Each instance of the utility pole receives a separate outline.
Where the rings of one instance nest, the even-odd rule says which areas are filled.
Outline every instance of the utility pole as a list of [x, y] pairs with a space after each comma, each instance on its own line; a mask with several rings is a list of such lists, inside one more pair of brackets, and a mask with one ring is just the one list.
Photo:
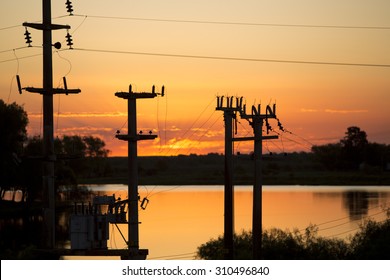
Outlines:
[[274, 135], [268, 136], [263, 136], [262, 131], [264, 120], [266, 121], [267, 135], [270, 128], [268, 123], [268, 119], [276, 118], [276, 106], [271, 107], [267, 104], [266, 110], [266, 114], [261, 114], [260, 109], [260, 104], [258, 107], [252, 106], [252, 111], [250, 115], [246, 114], [246, 110], [245, 105], [241, 113], [241, 118], [248, 120], [252, 127], [254, 132], [254, 171], [253, 202], [252, 227], [253, 249], [253, 259], [261, 259], [262, 237], [262, 140], [275, 139], [279, 137]]
[[[52, 49], [52, 30], [65, 29], [70, 30], [70, 25], [62, 25], [52, 24], [51, 19], [51, 0], [42, 0], [42, 13], [43, 17], [42, 24], [32, 23], [23, 23], [23, 26], [29, 27], [43, 31], [43, 88], [26, 87], [25, 90], [31, 92], [39, 93], [43, 95], [43, 179], [44, 201], [44, 208], [45, 236], [42, 238], [46, 241], [44, 246], [48, 249], [55, 249], [55, 186], [54, 165], [56, 160], [56, 156], [54, 150], [53, 108], [53, 95], [63, 93], [67, 94], [72, 93], [79, 93], [80, 89], [68, 90], [66, 85], [64, 89], [53, 89]], [[68, 34], [68, 46], [72, 45], [69, 33]], [[53, 45], [57, 48], [61, 48], [61, 44], [57, 43]], [[64, 77], [65, 85], [66, 81]]]
[[238, 100], [233, 107], [233, 97], [226, 97], [226, 104], [224, 104], [224, 96], [218, 97], [217, 98], [217, 105], [216, 110], [223, 111], [225, 126], [225, 149], [224, 172], [224, 235], [224, 255], [225, 259], [233, 259], [233, 254], [234, 218], [234, 197], [233, 174], [233, 121], [236, 117], [236, 112], [240, 111]]
[[[251, 114], [246, 114], [246, 105], [243, 105], [243, 97], [235, 97], [235, 105], [233, 97], [227, 97], [224, 105], [224, 96], [217, 96], [217, 109], [224, 112], [225, 132], [225, 176], [224, 205], [225, 214], [224, 217], [224, 247], [225, 259], [233, 259], [233, 245], [234, 223], [234, 209], [233, 169], [232, 165], [233, 157], [233, 141], [254, 141], [254, 175], [253, 198], [253, 214], [252, 225], [253, 247], [253, 259], [261, 259], [262, 235], [262, 140], [277, 139], [279, 136], [271, 135], [263, 136], [262, 129], [265, 120], [266, 124], [267, 134], [271, 128], [268, 122], [269, 119], [276, 119], [276, 104], [272, 108], [267, 104], [265, 115], [261, 113], [259, 104], [256, 109], [253, 105]], [[236, 119], [236, 112], [239, 112], [242, 119], [248, 120], [253, 129], [254, 137], [233, 137], [233, 119]]]
[[145, 256], [141, 256], [146, 250], [140, 251], [139, 248], [139, 228], [138, 205], [139, 200], [138, 187], [138, 169], [137, 146], [137, 142], [143, 140], [152, 140], [158, 137], [150, 132], [149, 135], [137, 132], [137, 116], [136, 99], [155, 98], [159, 94], [164, 97], [164, 87], [163, 85], [161, 93], [156, 93], [154, 85], [151, 92], [141, 92], [137, 93], [132, 91], [132, 87], [130, 84], [129, 88], [129, 92], [118, 92], [114, 95], [120, 98], [127, 99], [128, 103], [128, 134], [117, 134], [116, 137], [120, 140], [128, 141], [128, 199], [129, 203], [128, 216], [128, 241], [129, 259], [146, 258], [147, 252]]

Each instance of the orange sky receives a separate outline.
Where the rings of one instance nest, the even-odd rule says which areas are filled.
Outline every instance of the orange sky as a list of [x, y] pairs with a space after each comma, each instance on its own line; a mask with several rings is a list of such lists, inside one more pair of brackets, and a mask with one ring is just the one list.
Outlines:
[[[127, 91], [130, 83], [135, 91], [148, 91], [154, 83], [159, 88], [165, 84], [166, 96], [138, 102], [138, 126], [140, 130], [153, 130], [160, 137], [154, 141], [145, 141], [139, 144], [139, 155], [162, 155], [217, 152], [223, 153], [223, 113], [215, 110], [215, 95], [244, 96], [248, 105], [276, 103], [278, 116], [285, 128], [295, 134], [283, 134], [281, 139], [267, 142], [263, 150], [277, 152], [297, 150], [309, 151], [311, 144], [320, 144], [337, 141], [344, 136], [347, 127], [356, 125], [367, 132], [369, 141], [390, 144], [390, 114], [388, 109], [390, 102], [390, 67], [346, 66], [292, 63], [285, 61], [322, 62], [390, 65], [390, 29], [303, 27], [294, 25], [382, 27], [390, 27], [390, 2], [377, 0], [371, 1], [356, 0], [334, 1], [305, 0], [295, 1], [178, 1], [98, 1], [74, 1], [74, 16], [57, 18], [66, 14], [65, 1], [52, 1], [53, 23], [71, 25], [75, 50], [71, 50], [63, 43], [62, 52], [53, 52], [54, 85], [62, 87], [62, 77], [67, 76], [68, 87], [82, 89], [81, 95], [73, 96], [55, 96], [54, 101], [55, 135], [72, 134], [92, 134], [103, 138], [114, 156], [127, 154], [126, 143], [113, 138], [117, 129], [126, 130], [127, 102], [114, 96], [116, 91]], [[41, 134], [41, 96], [31, 93], [18, 94], [14, 77], [19, 73], [23, 86], [42, 87], [42, 32], [30, 28], [34, 48], [25, 48], [23, 22], [35, 22], [41, 18], [41, 1], [2, 0], [0, 6], [0, 100], [22, 104], [30, 116], [29, 135]], [[138, 53], [254, 59], [258, 61], [252, 61], [144, 55]], [[248, 136], [252, 131], [244, 119], [239, 121], [238, 135]], [[236, 151], [247, 152], [252, 149], [252, 143], [242, 143], [235, 146]], [[66, 31], [53, 31], [53, 41], [64, 41]], [[79, 49], [119, 51], [123, 53], [83, 51]], [[230, 24], [232, 23], [278, 24], [272, 25]], [[258, 60], [276, 60], [280, 62], [266, 62]]]

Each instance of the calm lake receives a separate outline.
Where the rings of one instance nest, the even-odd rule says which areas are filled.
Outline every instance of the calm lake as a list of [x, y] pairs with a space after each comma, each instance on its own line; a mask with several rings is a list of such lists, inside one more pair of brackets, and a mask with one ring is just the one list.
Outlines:
[[[150, 200], [145, 210], [140, 209], [139, 215], [140, 225], [140, 248], [149, 250], [148, 259], [193, 259], [198, 246], [223, 234], [224, 205], [223, 186], [139, 186], [140, 199], [146, 197]], [[386, 218], [387, 209], [390, 205], [390, 186], [385, 187], [379, 186], [350, 187], [340, 186], [264, 186], [263, 191], [263, 229], [269, 229], [274, 227], [292, 230], [296, 229], [303, 230], [311, 224], [318, 225], [318, 235], [329, 237], [347, 238], [358, 230], [361, 222], [368, 218], [380, 221]], [[252, 186], [235, 186], [234, 208], [235, 218], [235, 231], [251, 230], [252, 208]], [[125, 199], [127, 195], [127, 185], [98, 185], [88, 187], [95, 193], [111, 195]], [[125, 244], [118, 230], [112, 225], [110, 229], [110, 239], [107, 245], [112, 249], [120, 249], [125, 248]], [[120, 225], [123, 234], [127, 237], [127, 225]]]

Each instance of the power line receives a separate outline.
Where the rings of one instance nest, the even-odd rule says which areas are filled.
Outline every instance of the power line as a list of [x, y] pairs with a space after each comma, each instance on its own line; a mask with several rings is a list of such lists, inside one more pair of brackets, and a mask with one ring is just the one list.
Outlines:
[[[318, 61], [292, 60], [265, 59], [259, 58], [228, 57], [212, 56], [193, 55], [179, 54], [159, 53], [145, 52], [125, 51], [115, 50], [93, 49], [85, 48], [73, 48], [72, 50], [88, 52], [106, 53], [135, 55], [154, 56], [168, 57], [185, 58], [199, 59], [220, 60], [232, 61], [255, 62], [278, 63], [299, 64], [337, 66], [367, 67], [390, 68], [390, 64], [359, 63], [334, 62]], [[32, 55], [21, 57], [19, 57], [19, 60], [33, 57], [43, 55], [41, 54]], [[13, 58], [0, 61], [0, 63], [15, 61], [17, 59]], [[4, 52], [8, 52], [13, 50], [5, 50]], [[62, 51], [68, 51], [67, 49]]]
[[16, 25], [10, 26], [0, 28], [0, 31], [11, 29], [19, 27], [22, 27], [22, 25], [20, 24]]
[[190, 252], [192, 253], [187, 253], [172, 255], [162, 256], [151, 258], [148, 259], [169, 259], [184, 258], [195, 257], [196, 253], [197, 252]]
[[106, 53], [123, 54], [135, 55], [156, 56], [166, 57], [187, 58], [198, 59], [221, 60], [235, 61], [254, 62], [261, 62], [278, 63], [301, 64], [317, 65], [340, 66], [367, 67], [377, 67], [390, 68], [390, 64], [382, 64], [360, 63], [331, 62], [319, 61], [290, 60], [267, 59], [257, 58], [228, 57], [195, 55], [177, 54], [162, 53], [142, 52], [129, 51], [111, 50], [96, 49], [82, 48], [73, 48], [73, 50], [88, 52]]
[[178, 23], [201, 24], [228, 25], [255, 26], [283, 27], [304, 28], [320, 28], [343, 29], [351, 29], [386, 30], [390, 30], [390, 27], [386, 26], [361, 26], [339, 25], [322, 25], [300, 24], [291, 24], [269, 23], [264, 23], [242, 22], [217, 21], [192, 20], [170, 19], [155, 18], [133, 17], [118, 17], [112, 16], [90, 15], [84, 15], [76, 14], [73, 16], [94, 18], [103, 19], [123, 20], [142, 21], [163, 22], [174, 23]]

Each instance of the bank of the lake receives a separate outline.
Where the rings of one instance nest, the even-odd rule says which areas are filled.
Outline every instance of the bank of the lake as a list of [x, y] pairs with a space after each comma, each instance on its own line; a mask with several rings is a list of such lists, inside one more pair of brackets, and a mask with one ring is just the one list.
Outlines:
[[[262, 171], [265, 185], [390, 185], [390, 172], [384, 168], [364, 166], [357, 170], [348, 171], [338, 170], [327, 170], [316, 161], [311, 154], [299, 153], [284, 155], [266, 155], [263, 159]], [[138, 161], [139, 169], [139, 183], [143, 185], [219, 185], [224, 183], [224, 155], [212, 154], [208, 155], [173, 156], [165, 157], [152, 156], [148, 157], [139, 157]], [[102, 175], [91, 174], [91, 176], [78, 178], [78, 182], [84, 184], [127, 184], [127, 157], [110, 157], [103, 160], [106, 172]], [[252, 184], [254, 171], [253, 160], [247, 155], [234, 157], [234, 184], [247, 185]]]

